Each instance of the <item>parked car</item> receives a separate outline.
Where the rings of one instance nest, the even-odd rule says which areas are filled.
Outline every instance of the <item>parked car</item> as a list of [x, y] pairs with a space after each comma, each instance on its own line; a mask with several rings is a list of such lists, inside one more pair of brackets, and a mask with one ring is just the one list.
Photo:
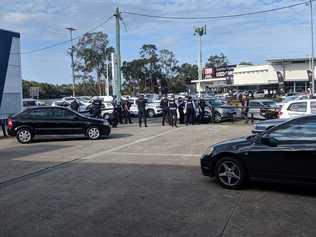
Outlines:
[[282, 119], [288, 119], [297, 117], [302, 116], [316, 114], [316, 99], [309, 99], [307, 100], [301, 100], [297, 101], [295, 100], [284, 104], [279, 112], [279, 118]]
[[[57, 106], [61, 107], [70, 108], [71, 102], [73, 101], [66, 100], [63, 100], [59, 101], [54, 101], [52, 104], [53, 107]], [[77, 112], [84, 112], [88, 109], [88, 105], [80, 101], [78, 101], [79, 103], [79, 111]]]
[[[156, 102], [148, 103], [146, 105], [147, 116], [151, 118], [162, 114], [162, 110], [160, 106], [160, 101]], [[137, 97], [129, 97], [129, 99], [128, 99], [131, 104], [130, 113], [135, 116], [139, 115], [138, 114]]]
[[316, 116], [307, 116], [293, 119], [269, 129], [257, 135], [225, 141], [209, 147], [206, 152], [202, 155], [200, 162], [203, 175], [217, 178], [218, 182], [224, 187], [230, 189], [237, 189], [242, 187], [249, 180], [259, 180], [298, 183], [316, 183], [316, 174], [315, 170], [316, 164]]
[[207, 107], [208, 107], [215, 110], [212, 112], [214, 112], [213, 119], [214, 117], [214, 122], [218, 123], [226, 120], [230, 120], [234, 118], [234, 115], [236, 115], [236, 111], [234, 107], [230, 105], [225, 105], [225, 103], [223, 101], [216, 98], [205, 98], [205, 100]]
[[62, 135], [67, 134], [83, 134], [92, 140], [99, 139], [102, 135], [109, 136], [111, 132], [111, 128], [107, 120], [88, 118], [67, 108], [61, 107], [38, 107], [34, 108], [30, 108], [13, 116], [8, 119], [8, 135], [15, 136], [20, 143], [30, 143], [33, 139], [35, 135], [54, 135], [58, 134]]
[[37, 105], [37, 100], [35, 99], [30, 98], [26, 99], [23, 99], [22, 104], [22, 110], [24, 110], [31, 107], [36, 107]]
[[248, 116], [251, 117], [253, 116], [254, 119], [270, 119], [277, 118], [279, 110], [277, 105], [275, 101], [268, 99], [263, 99], [259, 100], [250, 100], [249, 103], [249, 111]]
[[89, 110], [91, 105], [92, 101], [98, 99], [96, 100], [101, 100], [103, 105], [102, 104], [101, 116], [104, 118], [109, 115], [113, 113], [114, 108], [112, 103], [113, 101], [113, 97], [111, 96], [94, 96], [89, 102], [89, 107], [87, 107], [87, 110]]
[[267, 120], [256, 122], [253, 127], [252, 133], [254, 134], [258, 134], [264, 132], [266, 130], [276, 126], [289, 120], [287, 119], [269, 119], [271, 120]]
[[293, 95], [284, 97], [282, 100], [282, 102], [278, 103], [277, 102], [277, 106], [281, 109], [285, 103], [288, 103], [292, 101], [299, 100], [305, 100], [310, 98], [310, 95], [306, 94], [296, 94], [298, 95]]

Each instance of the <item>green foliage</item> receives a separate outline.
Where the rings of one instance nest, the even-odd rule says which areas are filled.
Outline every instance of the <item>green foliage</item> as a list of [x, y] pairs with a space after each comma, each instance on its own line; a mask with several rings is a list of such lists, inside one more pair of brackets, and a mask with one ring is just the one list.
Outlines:
[[[25, 98], [29, 98], [30, 96], [30, 88], [33, 87], [39, 87], [40, 91], [39, 96], [40, 99], [52, 99], [61, 98], [67, 96], [72, 96], [72, 84], [67, 84], [57, 85], [46, 83], [42, 83], [33, 81], [29, 81], [23, 80], [22, 83], [23, 93], [23, 97]], [[81, 96], [94, 96], [98, 94], [98, 88], [94, 80], [88, 80], [77, 84], [76, 87], [76, 95]]]
[[222, 53], [218, 54], [220, 55], [212, 55], [208, 58], [208, 62], [206, 64], [206, 68], [208, 68], [219, 67], [228, 65], [229, 62], [226, 56]]
[[[107, 60], [110, 61], [111, 53], [115, 50], [111, 47], [108, 47], [108, 37], [106, 33], [100, 32], [94, 33], [87, 33], [82, 36], [77, 43], [73, 48], [75, 61], [75, 65], [76, 79], [82, 81], [89, 81], [93, 80], [95, 74], [99, 92], [100, 96], [102, 93], [102, 84], [101, 79], [106, 77], [106, 72]], [[108, 74], [111, 76], [111, 73]]]

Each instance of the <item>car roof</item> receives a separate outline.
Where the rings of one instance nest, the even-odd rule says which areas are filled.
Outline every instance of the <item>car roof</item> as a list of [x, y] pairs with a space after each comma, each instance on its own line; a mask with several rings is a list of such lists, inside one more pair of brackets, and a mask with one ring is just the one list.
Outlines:
[[276, 102], [274, 100], [270, 99], [254, 99], [256, 100], [252, 100], [249, 102], [254, 102], [252, 101], [257, 102]]

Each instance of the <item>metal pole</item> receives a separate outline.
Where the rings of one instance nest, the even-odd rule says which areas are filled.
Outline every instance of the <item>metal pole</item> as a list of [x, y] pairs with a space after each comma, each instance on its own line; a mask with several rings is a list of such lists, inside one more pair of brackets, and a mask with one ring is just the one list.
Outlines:
[[310, 13], [311, 29], [311, 48], [312, 46], [311, 53], [311, 59], [312, 75], [312, 83], [311, 94], [314, 95], [315, 91], [315, 77], [314, 72], [315, 74], [314, 63], [314, 32], [313, 15], [313, 2], [314, 1], [310, 0]]
[[202, 79], [202, 35], [200, 35], [199, 40], [199, 73], [198, 77], [199, 81], [199, 87], [198, 96], [201, 97], [201, 82], [200, 82]]
[[115, 58], [115, 54], [113, 53], [111, 53], [111, 57], [112, 69], [112, 93], [113, 95], [117, 95], [116, 92], [117, 91], [116, 86], [115, 77], [116, 79], [116, 73]]
[[77, 29], [75, 29], [71, 27], [69, 27], [65, 29], [69, 30], [70, 34], [71, 47], [70, 56], [71, 54], [71, 59], [72, 75], [73, 83], [72, 88], [73, 86], [72, 90], [73, 88], [73, 97], [75, 97], [75, 79], [74, 64], [73, 49], [73, 36], [72, 32]]
[[117, 90], [116, 94], [119, 101], [121, 98], [121, 61], [120, 44], [120, 18], [121, 18], [118, 6], [116, 9], [116, 13], [114, 15], [116, 18], [116, 47], [117, 65], [117, 73], [116, 77], [117, 81], [117, 86], [116, 90]]
[[106, 58], [106, 95], [109, 96], [110, 95], [109, 90], [109, 71], [108, 66], [109, 66]]

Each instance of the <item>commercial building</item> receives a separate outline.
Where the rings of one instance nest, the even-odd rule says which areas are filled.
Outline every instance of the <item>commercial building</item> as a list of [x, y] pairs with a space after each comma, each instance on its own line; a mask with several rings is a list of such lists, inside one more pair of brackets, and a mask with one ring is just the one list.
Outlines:
[[5, 119], [9, 115], [21, 111], [22, 105], [22, 89], [21, 66], [20, 43], [20, 35], [19, 33], [3, 30], [0, 29], [0, 119]]
[[[309, 77], [311, 68], [309, 58], [294, 58], [292, 59], [271, 59], [266, 61], [266, 64], [258, 65], [238, 65], [233, 69], [231, 83], [229, 85], [227, 78], [217, 78], [214, 74], [212, 78], [204, 79], [200, 82], [202, 91], [208, 90], [210, 88], [221, 88], [224, 90], [228, 90], [234, 88], [244, 90], [255, 90], [272, 89], [283, 90], [286, 92], [306, 92], [311, 86], [311, 77]], [[199, 83], [199, 80], [194, 80], [193, 83]], [[221, 83], [217, 84], [219, 80]]]

